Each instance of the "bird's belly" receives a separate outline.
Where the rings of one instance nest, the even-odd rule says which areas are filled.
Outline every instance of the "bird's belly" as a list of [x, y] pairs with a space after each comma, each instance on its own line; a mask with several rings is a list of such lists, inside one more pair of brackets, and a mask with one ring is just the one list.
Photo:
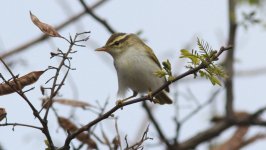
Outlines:
[[138, 56], [134, 57], [131, 56], [130, 58], [126, 60], [122, 60], [122, 62], [114, 64], [116, 65], [119, 80], [128, 88], [141, 93], [146, 92], [150, 90], [155, 90], [164, 84], [165, 80], [154, 75], [154, 73], [160, 69], [159, 66], [146, 56]]

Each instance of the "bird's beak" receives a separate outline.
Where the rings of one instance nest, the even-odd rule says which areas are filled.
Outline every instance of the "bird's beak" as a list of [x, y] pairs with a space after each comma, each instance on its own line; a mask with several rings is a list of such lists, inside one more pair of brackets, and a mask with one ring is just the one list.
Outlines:
[[99, 48], [98, 48], [94, 51], [105, 51], [109, 50], [105, 47], [101, 47]]

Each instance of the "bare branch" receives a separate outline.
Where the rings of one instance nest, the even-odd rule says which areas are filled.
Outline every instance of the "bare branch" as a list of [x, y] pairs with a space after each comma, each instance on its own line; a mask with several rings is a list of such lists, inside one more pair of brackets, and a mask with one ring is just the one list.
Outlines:
[[[17, 53], [22, 52], [26, 50], [30, 47], [43, 41], [47, 39], [49, 37], [45, 35], [40, 35], [40, 36], [34, 39], [19, 46], [13, 49], [7, 50], [8, 51], [0, 55], [0, 58], [5, 59]], [[55, 28], [58, 32], [61, 28], [62, 29], [68, 25], [69, 25], [80, 18], [81, 17], [86, 14], [86, 12], [85, 10], [72, 17], [67, 20], [56, 27]], [[93, 6], [92, 4], [91, 9], [94, 9], [98, 7], [104, 3], [108, 1], [109, 0], [99, 0], [101, 1], [97, 1]]]
[[215, 99], [215, 98], [219, 92], [221, 90], [218, 90], [214, 92], [209, 99], [210, 100], [208, 100], [204, 103], [200, 105], [194, 110], [185, 117], [184, 118], [180, 120], [180, 124], [183, 124], [185, 122], [199, 111], [207, 105], [214, 101]]
[[[60, 54], [63, 56], [61, 61], [56, 70], [54, 78], [52, 79], [53, 81], [52, 86], [50, 91], [50, 95], [48, 99], [47, 103], [51, 103], [52, 104], [53, 99], [58, 93], [62, 86], [63, 86], [66, 79], [70, 70], [72, 69], [71, 66], [70, 59], [69, 55], [72, 54], [73, 50], [73, 46], [74, 47], [76, 43], [80, 42], [81, 41], [77, 38], [81, 35], [91, 33], [89, 32], [84, 32], [82, 33], [77, 33], [74, 38], [73, 40], [71, 36], [70, 37], [70, 44], [68, 49], [65, 53], [60, 50], [59, 53]], [[65, 67], [67, 68], [67, 70], [61, 81], [57, 81], [59, 80], [59, 76], [61, 71], [63, 67]], [[47, 107], [46, 110], [44, 117], [44, 120], [47, 121], [48, 114], [49, 112], [49, 108], [51, 107]], [[86, 37], [82, 39], [80, 40], [88, 40], [88, 38]], [[67, 61], [68, 62], [67, 67], [66, 66], [65, 61]], [[55, 56], [57, 56], [56, 54]], [[45, 107], [45, 104], [44, 105]]]
[[176, 148], [178, 148], [178, 150], [183, 150], [192, 149], [196, 147], [196, 146], [213, 138], [219, 135], [224, 131], [229, 128], [235, 125], [238, 126], [256, 125], [261, 126], [266, 126], [266, 121], [259, 119], [258, 118], [262, 113], [262, 112], [266, 111], [265, 107], [262, 107], [262, 108], [258, 110], [252, 114], [244, 113], [237, 113], [233, 114], [234, 117], [229, 119], [226, 117], [218, 119], [215, 124], [211, 127], [203, 131], [198, 133], [187, 140], [179, 144], [176, 144]]
[[91, 16], [105, 27], [109, 32], [113, 34], [114, 33], [116, 32], [106, 21], [102, 19], [94, 13], [92, 9], [86, 5], [87, 4], [83, 1], [85, 0], [80, 0], [80, 2], [83, 7], [87, 13], [91, 15]]
[[117, 137], [117, 142], [113, 142], [115, 146], [116, 144], [118, 146], [119, 144], [120, 150], [122, 150], [121, 139], [121, 138], [118, 127], [117, 118], [115, 120], [115, 126]]
[[125, 137], [126, 142], [127, 144], [127, 148], [126, 146], [125, 150], [134, 150], [143, 149], [143, 143], [148, 140], [153, 140], [153, 138], [148, 137], [147, 134], [149, 130], [149, 126], [148, 126], [142, 136], [142, 137], [139, 142], [136, 143], [131, 146], [128, 146], [127, 138]]
[[153, 124], [155, 128], [158, 133], [160, 138], [165, 144], [168, 148], [168, 149], [172, 149], [169, 147], [171, 147], [170, 143], [169, 143], [167, 138], [161, 129], [158, 122], [155, 120], [155, 118], [150, 110], [150, 109], [145, 101], [143, 103], [143, 105], [142, 105], [146, 112], [149, 118]]
[[[52, 150], [54, 150], [55, 147], [54, 147], [52, 139], [48, 128], [47, 121], [43, 120], [39, 114], [37, 110], [34, 106], [30, 101], [20, 87], [20, 89], [15, 89], [14, 87], [10, 86], [14, 91], [22, 97], [29, 106], [31, 109], [33, 113], [33, 114], [39, 121], [42, 125], [42, 131], [45, 135], [50, 146]], [[19, 82], [17, 81], [17, 77], [15, 76], [14, 75], [10, 68], [7, 65], [2, 59], [1, 57], [0, 60], [4, 65], [8, 71], [12, 76], [13, 80], [15, 84], [15, 85], [19, 87]], [[5, 82], [6, 83], [8, 84], [8, 81], [5, 81], [6, 80], [2, 77]]]
[[32, 128], [40, 130], [42, 130], [42, 128], [40, 127], [35, 126], [26, 124], [18, 123], [3, 123], [5, 124], [0, 124], [0, 126], [13, 126], [13, 131], [15, 126], [20, 126], [25, 127]]

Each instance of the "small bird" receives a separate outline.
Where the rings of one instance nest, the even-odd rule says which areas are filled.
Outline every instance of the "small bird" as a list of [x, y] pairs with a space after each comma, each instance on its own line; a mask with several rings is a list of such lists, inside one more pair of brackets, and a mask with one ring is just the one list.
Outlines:
[[[161, 78], [157, 77], [154, 73], [159, 70], [161, 70], [161, 65], [151, 48], [144, 43], [136, 34], [114, 33], [108, 40], [104, 46], [100, 48], [96, 49], [96, 51], [103, 51], [109, 53], [113, 57], [114, 61], [114, 65], [117, 72], [119, 89], [118, 90], [118, 96], [124, 96], [127, 90], [130, 89], [133, 91], [133, 95], [121, 101], [124, 101], [133, 97], [137, 96], [138, 93], [152, 92], [162, 86], [166, 82], [166, 78]], [[161, 104], [171, 104], [172, 100], [167, 96], [165, 92], [170, 92], [168, 87], [156, 95], [154, 102]]]

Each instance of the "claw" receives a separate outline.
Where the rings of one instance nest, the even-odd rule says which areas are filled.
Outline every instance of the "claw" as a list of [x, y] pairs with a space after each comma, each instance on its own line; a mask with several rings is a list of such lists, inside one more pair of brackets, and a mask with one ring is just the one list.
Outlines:
[[133, 95], [127, 98], [121, 100], [117, 100], [116, 103], [116, 105], [121, 105], [126, 101], [132, 98], [137, 96], [138, 92], [134, 91], [133, 90]]
[[121, 106], [126, 99], [122, 100], [118, 100], [116, 101], [116, 105]]
[[149, 98], [151, 102], [155, 103], [159, 103], [159, 100], [153, 97], [152, 94], [152, 90], [150, 88], [148, 92], [147, 95], [148, 93], [148, 98]]
[[153, 100], [152, 91], [153, 90], [149, 89], [147, 95], [148, 93], [148, 97], [152, 102]]
[[152, 92], [150, 89], [148, 92], [148, 97], [151, 99], [153, 99]]

